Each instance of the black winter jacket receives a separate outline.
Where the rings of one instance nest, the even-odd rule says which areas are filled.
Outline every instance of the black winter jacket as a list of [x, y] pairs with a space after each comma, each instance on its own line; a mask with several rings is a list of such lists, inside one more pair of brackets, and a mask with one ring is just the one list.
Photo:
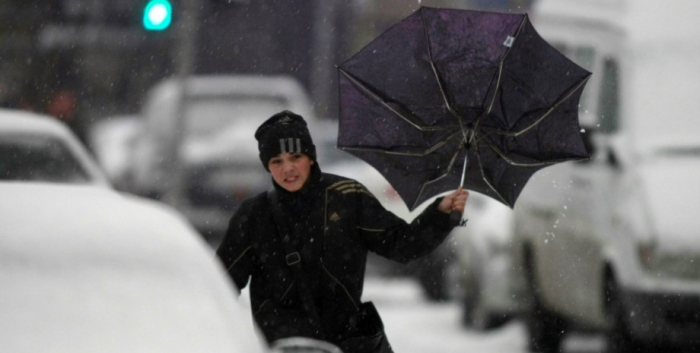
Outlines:
[[357, 334], [355, 330], [362, 292], [367, 252], [372, 251], [384, 257], [405, 263], [427, 254], [440, 245], [450, 232], [449, 216], [436, 209], [439, 199], [409, 224], [383, 208], [379, 201], [362, 185], [354, 180], [320, 172], [315, 163], [308, 184], [301, 190], [292, 194], [275, 185], [288, 228], [292, 231], [291, 244], [301, 255], [301, 265], [321, 323], [314, 322], [303, 309], [294, 275], [285, 260], [287, 253], [276, 228], [266, 192], [244, 202], [231, 218], [226, 236], [216, 253], [238, 288], [243, 289], [250, 279], [251, 310], [256, 321], [268, 342], [287, 337], [300, 336], [326, 340], [336, 344]]

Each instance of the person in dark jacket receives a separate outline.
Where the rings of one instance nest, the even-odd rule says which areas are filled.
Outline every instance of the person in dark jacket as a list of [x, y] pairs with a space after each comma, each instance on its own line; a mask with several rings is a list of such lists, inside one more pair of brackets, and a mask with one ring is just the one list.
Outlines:
[[[243, 289], [250, 279], [250, 298], [253, 317], [269, 343], [287, 337], [305, 337], [327, 341], [343, 348], [347, 340], [364, 335], [362, 323], [364, 313], [361, 301], [367, 253], [371, 251], [390, 259], [405, 263], [427, 254], [440, 245], [450, 232], [449, 214], [453, 209], [463, 213], [469, 193], [461, 189], [434, 202], [410, 224], [384, 209], [380, 202], [358, 181], [322, 172], [316, 159], [316, 152], [304, 118], [289, 111], [283, 111], [273, 116], [261, 125], [255, 133], [263, 166], [271, 173], [273, 189], [244, 201], [230, 220], [226, 236], [216, 252], [239, 291]], [[384, 337], [380, 346], [369, 348], [368, 352], [392, 352], [388, 342]]]

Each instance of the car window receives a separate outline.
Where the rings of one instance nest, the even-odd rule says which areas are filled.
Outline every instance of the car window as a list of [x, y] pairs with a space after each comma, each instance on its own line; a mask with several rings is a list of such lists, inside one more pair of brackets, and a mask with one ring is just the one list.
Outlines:
[[[595, 63], [596, 53], [595, 48], [590, 46], [569, 46], [561, 42], [552, 41], [551, 45], [561, 53], [581, 67], [591, 72], [595, 75], [596, 74], [593, 68]], [[579, 113], [582, 114], [593, 111], [592, 102], [590, 96], [592, 95], [593, 85], [587, 84], [585, 87], [579, 102]]]
[[568, 49], [569, 47], [565, 44], [561, 42], [553, 41], [550, 44], [558, 51], [565, 55], [567, 54], [569, 50]]
[[195, 98], [189, 101], [185, 113], [186, 117], [188, 136], [203, 137], [218, 132], [230, 125], [238, 124], [242, 122], [248, 124], [252, 121], [256, 121], [255, 125], [261, 123], [267, 118], [287, 107], [288, 103], [282, 97], [266, 96], [218, 96], [206, 97]]
[[619, 70], [618, 63], [612, 58], [605, 58], [603, 65], [603, 78], [599, 100], [599, 110], [600, 114], [599, 125], [599, 131], [606, 133], [611, 133], [617, 131], [619, 127]]
[[[595, 59], [595, 52], [594, 47], [584, 46], [574, 48], [570, 56], [573, 61], [588, 71], [593, 72], [593, 68]], [[592, 108], [590, 100], [591, 92], [592, 88], [587, 87], [589, 86], [588, 84], [584, 90], [580, 100], [579, 111], [584, 113]]]
[[0, 180], [61, 182], [66, 183], [84, 183], [89, 181], [88, 174], [64, 143], [56, 138], [41, 136], [14, 135], [0, 137]]

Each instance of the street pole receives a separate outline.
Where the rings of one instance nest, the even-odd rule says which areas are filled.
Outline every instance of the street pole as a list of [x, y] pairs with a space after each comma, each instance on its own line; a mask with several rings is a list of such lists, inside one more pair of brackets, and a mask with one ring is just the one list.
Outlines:
[[166, 202], [176, 207], [182, 204], [184, 199], [184, 176], [185, 170], [182, 158], [182, 151], [186, 128], [185, 111], [188, 103], [187, 98], [187, 80], [194, 70], [196, 51], [196, 42], [198, 27], [200, 0], [180, 0], [180, 15], [175, 24], [175, 43], [176, 51], [175, 55], [176, 79], [178, 83], [180, 97], [177, 101], [179, 106], [176, 111], [174, 135], [171, 141], [171, 146], [168, 150], [169, 160], [172, 164], [172, 182], [165, 197]]
[[314, 107], [316, 114], [325, 117], [329, 116], [332, 99], [334, 99], [332, 86], [335, 82], [335, 63], [337, 48], [338, 37], [337, 24], [338, 12], [343, 4], [335, 1], [320, 0], [315, 2], [316, 8], [314, 15], [314, 37], [312, 51], [313, 70], [311, 73], [310, 88], [314, 103]]

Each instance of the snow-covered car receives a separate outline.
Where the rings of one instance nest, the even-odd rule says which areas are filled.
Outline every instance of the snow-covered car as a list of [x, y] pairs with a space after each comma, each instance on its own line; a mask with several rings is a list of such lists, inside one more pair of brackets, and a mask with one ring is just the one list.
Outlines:
[[170, 208], [155, 202], [121, 194], [106, 188], [45, 183], [0, 182], [0, 284], [0, 337], [3, 352], [239, 352], [264, 352], [257, 338], [250, 312], [239, 303], [232, 283], [210, 248], [182, 217]]
[[520, 314], [521, 306], [512, 295], [516, 292], [513, 279], [511, 247], [512, 243], [512, 210], [504, 204], [477, 192], [471, 192], [465, 212], [468, 222], [466, 227], [456, 228], [453, 232], [457, 266], [454, 270], [458, 283], [456, 295], [462, 306], [462, 321], [465, 326], [479, 330], [485, 330], [497, 327]]
[[20, 110], [0, 109], [0, 180], [11, 181], [23, 181], [46, 182], [78, 184], [87, 184], [105, 187], [110, 187], [106, 176], [74, 134], [63, 124], [54, 118], [39, 114]]
[[582, 98], [579, 114], [592, 155], [591, 161], [563, 164], [544, 169], [531, 179], [517, 201], [514, 216], [516, 270], [523, 283], [522, 297], [528, 306], [527, 325], [533, 350], [544, 352], [557, 351], [567, 330], [599, 331], [607, 334], [609, 351], [630, 352], [645, 348], [655, 351], [669, 351], [660, 347], [700, 344], [700, 221], [696, 209], [700, 194], [700, 107], [700, 37], [688, 34], [700, 32], [700, 22], [696, 19], [700, 4], [693, 0], [662, 2], [651, 0], [619, 1], [541, 0], [535, 6], [533, 20], [542, 36], [572, 59], [593, 72]]
[[209, 76], [191, 76], [185, 82], [175, 79], [168, 79], [156, 85], [149, 91], [141, 113], [143, 129], [136, 139], [133, 150], [132, 186], [129, 190], [138, 194], [162, 200], [180, 210], [203, 235], [215, 243], [222, 238], [232, 212], [243, 200], [267, 189], [270, 185], [269, 175], [261, 165], [254, 133], [258, 126], [273, 114], [287, 109], [303, 116], [310, 123], [315, 120], [307, 94], [299, 82], [288, 76], [213, 75]]

